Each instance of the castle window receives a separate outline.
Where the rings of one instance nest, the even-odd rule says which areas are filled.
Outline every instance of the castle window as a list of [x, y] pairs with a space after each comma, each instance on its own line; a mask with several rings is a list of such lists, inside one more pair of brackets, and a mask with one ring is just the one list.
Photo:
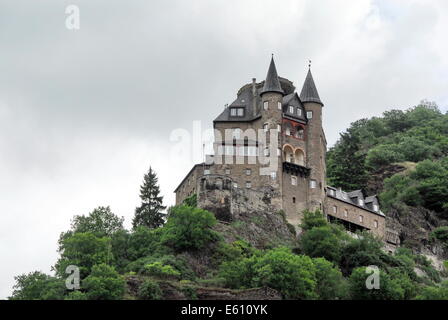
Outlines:
[[282, 106], [281, 102], [278, 102], [278, 110], [282, 110]]
[[236, 183], [234, 183], [233, 186], [234, 188], [238, 188], [238, 184]]
[[275, 180], [277, 176], [276, 172], [274, 170], [273, 173], [272, 171], [270, 175], [272, 180]]
[[376, 220], [374, 220], [374, 227], [377, 228], [378, 228], [378, 221]]
[[268, 110], [268, 101], [265, 101], [263, 104], [263, 106], [264, 110]]
[[250, 181], [246, 181], [246, 188], [251, 188], [251, 182]]
[[230, 169], [225, 169], [225, 173], [226, 175], [230, 175], [231, 172]]
[[312, 188], [312, 189], [316, 188], [317, 184], [316, 180], [310, 180], [310, 188]]
[[296, 136], [298, 138], [303, 139], [304, 135], [304, 131], [303, 128], [299, 127], [298, 129], [297, 127]]
[[294, 107], [293, 106], [289, 106], [289, 113], [294, 114]]
[[296, 184], [297, 186], [297, 177], [295, 176], [291, 176], [291, 184], [295, 186]]
[[210, 169], [204, 169], [204, 175], [209, 175], [210, 173]]
[[299, 108], [297, 108], [297, 115], [300, 116], [302, 115], [302, 110]]
[[238, 116], [239, 117], [243, 117], [244, 115], [244, 108], [230, 108], [230, 115], [234, 117]]
[[281, 156], [282, 152], [282, 151], [279, 147], [277, 150], [277, 156]]
[[344, 217], [348, 217], [348, 211], [346, 208], [344, 211]]
[[333, 206], [333, 213], [336, 214], [337, 212], [337, 206]]
[[311, 111], [307, 111], [307, 117], [308, 119], [312, 119], [313, 115], [313, 112]]
[[361, 214], [359, 217], [359, 222], [362, 223], [363, 223], [363, 217]]
[[265, 132], [269, 131], [268, 130], [268, 123], [265, 123], [263, 126], [264, 133]]
[[245, 174], [248, 176], [252, 175], [251, 174], [251, 169], [245, 169]]
[[296, 198], [294, 197], [292, 199], [292, 201], [295, 205], [296, 201]]
[[277, 127], [277, 131], [280, 132], [281, 132], [281, 127], [278, 123]]
[[292, 135], [291, 134], [291, 129], [288, 127], [286, 127], [285, 134], [288, 136]]

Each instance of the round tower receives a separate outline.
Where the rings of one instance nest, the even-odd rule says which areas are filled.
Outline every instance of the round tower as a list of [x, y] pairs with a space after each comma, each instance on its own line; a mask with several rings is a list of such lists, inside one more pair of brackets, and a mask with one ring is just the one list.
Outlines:
[[311, 169], [308, 181], [309, 188], [308, 199], [308, 209], [313, 210], [318, 209], [323, 210], [325, 194], [326, 160], [325, 162], [326, 146], [326, 141], [322, 124], [322, 110], [324, 105], [320, 99], [310, 68], [309, 68], [300, 96], [302, 102], [306, 111], [307, 123], [306, 155], [306, 166]]

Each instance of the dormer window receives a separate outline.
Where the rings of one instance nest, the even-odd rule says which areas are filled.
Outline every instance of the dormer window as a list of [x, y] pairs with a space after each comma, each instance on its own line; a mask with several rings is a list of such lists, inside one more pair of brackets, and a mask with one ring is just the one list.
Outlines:
[[278, 110], [282, 110], [282, 103], [280, 102], [278, 102]]
[[269, 105], [268, 101], [265, 101], [263, 104], [263, 106], [264, 110], [268, 110], [268, 103]]
[[374, 204], [373, 206], [373, 210], [377, 212], [379, 208], [378, 205]]
[[244, 108], [238, 107], [240, 108], [230, 108], [230, 115], [234, 117], [243, 117], [244, 115]]
[[294, 114], [294, 107], [293, 106], [289, 106], [289, 113]]
[[297, 108], [297, 115], [300, 116], [302, 115], [302, 110], [299, 108]]
[[363, 206], [364, 205], [364, 201], [362, 199], [358, 199], [358, 204], [359, 206]]

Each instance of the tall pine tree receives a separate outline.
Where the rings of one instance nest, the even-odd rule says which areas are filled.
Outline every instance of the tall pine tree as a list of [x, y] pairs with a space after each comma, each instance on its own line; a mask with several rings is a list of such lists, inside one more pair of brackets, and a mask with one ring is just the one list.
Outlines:
[[160, 196], [160, 190], [156, 173], [154, 172], [150, 166], [148, 173], [144, 175], [144, 181], [140, 188], [140, 197], [142, 201], [141, 206], [137, 207], [135, 211], [135, 215], [133, 221], [133, 227], [134, 229], [140, 226], [145, 226], [151, 228], [156, 228], [164, 225], [166, 213], [162, 212], [167, 208], [163, 204], [163, 196]]

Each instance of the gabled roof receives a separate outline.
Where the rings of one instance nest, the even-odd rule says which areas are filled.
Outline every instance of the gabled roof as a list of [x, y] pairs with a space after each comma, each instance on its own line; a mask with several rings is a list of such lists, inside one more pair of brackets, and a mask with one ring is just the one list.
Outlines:
[[323, 106], [323, 104], [321, 101], [316, 87], [311, 73], [311, 70], [309, 68], [300, 96], [300, 98], [302, 102], [312, 102], [320, 104]]
[[365, 203], [361, 204], [356, 200], [365, 199], [361, 190], [357, 190], [350, 192], [345, 192], [339, 188], [335, 188], [327, 185], [327, 196], [331, 197], [344, 202], [371, 212], [381, 216], [385, 216], [378, 207], [378, 211], [373, 210], [373, 204], [378, 205], [378, 199], [376, 195], [366, 197], [364, 202]]
[[284, 92], [280, 84], [280, 83], [275, 65], [273, 57], [272, 57], [264, 85], [261, 94], [268, 92], [277, 92], [283, 94], [284, 94]]

